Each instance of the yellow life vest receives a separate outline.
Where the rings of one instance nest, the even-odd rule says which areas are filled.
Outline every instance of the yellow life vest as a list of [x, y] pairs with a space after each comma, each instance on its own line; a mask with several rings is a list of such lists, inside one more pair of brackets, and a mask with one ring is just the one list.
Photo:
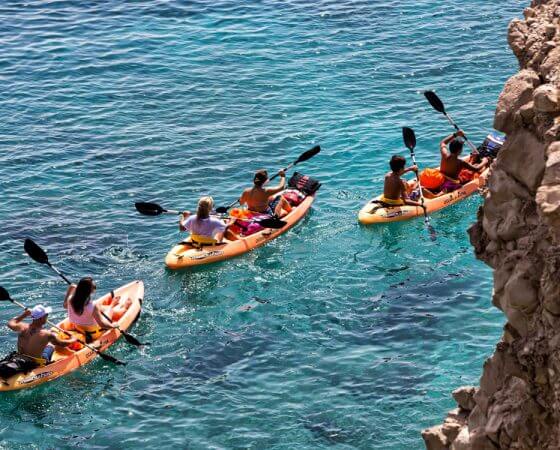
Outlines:
[[194, 233], [190, 235], [190, 239], [195, 243], [204, 244], [216, 244], [217, 242], [214, 238], [206, 236], [195, 234]]

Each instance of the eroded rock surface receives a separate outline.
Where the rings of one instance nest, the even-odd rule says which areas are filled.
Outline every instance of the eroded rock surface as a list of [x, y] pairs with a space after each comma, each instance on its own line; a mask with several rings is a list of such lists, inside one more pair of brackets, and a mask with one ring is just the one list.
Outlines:
[[521, 450], [560, 449], [560, 0], [533, 0], [524, 13], [524, 20], [514, 19], [509, 26], [508, 42], [520, 65], [520, 70], [506, 84], [497, 104], [494, 127], [507, 134], [507, 142], [493, 165], [487, 193], [476, 222], [469, 231], [476, 256], [494, 269], [494, 290], [492, 303], [504, 313], [507, 319], [502, 337], [493, 355], [485, 362], [479, 388], [462, 387], [452, 393], [460, 409], [451, 411], [443, 424], [422, 431], [427, 449], [474, 450], [516, 449]]

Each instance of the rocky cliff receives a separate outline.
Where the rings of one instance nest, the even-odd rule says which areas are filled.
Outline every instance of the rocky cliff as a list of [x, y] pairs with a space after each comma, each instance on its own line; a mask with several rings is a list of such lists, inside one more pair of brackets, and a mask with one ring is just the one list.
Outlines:
[[505, 449], [560, 449], [560, 0], [534, 0], [524, 12], [524, 20], [515, 19], [510, 23], [508, 38], [509, 44], [520, 64], [520, 71], [507, 81], [497, 105], [494, 127], [507, 135], [507, 142], [493, 165], [484, 204], [479, 211], [477, 221], [469, 231], [476, 256], [494, 269], [494, 288], [492, 303], [504, 313], [507, 319], [502, 337], [493, 354], [485, 363], [479, 387], [463, 387], [452, 393], [459, 407], [449, 413], [444, 423], [422, 432], [428, 450]]

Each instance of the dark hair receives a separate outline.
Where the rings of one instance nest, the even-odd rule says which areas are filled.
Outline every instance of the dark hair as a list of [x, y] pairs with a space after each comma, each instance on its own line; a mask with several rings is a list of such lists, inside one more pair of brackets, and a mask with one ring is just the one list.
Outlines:
[[406, 162], [405, 158], [399, 155], [393, 155], [389, 163], [390, 167], [393, 172], [397, 172], [404, 168], [406, 163]]
[[78, 315], [82, 315], [85, 306], [90, 297], [92, 292], [95, 285], [93, 279], [90, 277], [83, 277], [79, 282], [73, 295], [70, 300], [71, 305], [73, 309]]
[[449, 145], [449, 151], [453, 154], [458, 154], [462, 151], [463, 147], [463, 142], [460, 140], [456, 138], [454, 139], [453, 139]]
[[256, 172], [254, 178], [254, 184], [259, 187], [261, 187], [268, 179], [268, 174], [266, 170], [262, 169]]

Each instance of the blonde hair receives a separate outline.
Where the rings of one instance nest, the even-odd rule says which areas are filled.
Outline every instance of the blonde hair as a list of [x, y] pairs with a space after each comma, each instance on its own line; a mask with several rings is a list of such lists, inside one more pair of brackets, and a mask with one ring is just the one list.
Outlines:
[[214, 202], [211, 196], [205, 196], [200, 199], [198, 203], [198, 207], [196, 215], [198, 219], [204, 219], [208, 218], [212, 209], [214, 205]]

